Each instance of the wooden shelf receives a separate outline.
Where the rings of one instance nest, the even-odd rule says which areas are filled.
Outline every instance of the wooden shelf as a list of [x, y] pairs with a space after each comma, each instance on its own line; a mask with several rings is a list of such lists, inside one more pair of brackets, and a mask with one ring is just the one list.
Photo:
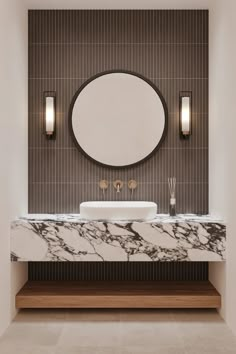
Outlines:
[[64, 282], [54, 281], [28, 281], [16, 296], [16, 307], [19, 308], [217, 308], [221, 306], [221, 299], [220, 295], [209, 281], [183, 282], [173, 282], [169, 281], [161, 282], [101, 282], [74, 282], [68, 281]]

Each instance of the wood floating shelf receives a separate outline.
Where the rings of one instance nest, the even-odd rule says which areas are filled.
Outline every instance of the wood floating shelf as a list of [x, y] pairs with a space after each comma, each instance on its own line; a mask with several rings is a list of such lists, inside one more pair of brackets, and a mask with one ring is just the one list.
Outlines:
[[140, 282], [121, 282], [117, 281], [113, 282], [107, 282], [99, 281], [95, 282], [65, 281], [28, 281], [16, 296], [16, 307], [19, 308], [219, 308], [221, 305], [221, 299], [220, 295], [209, 281], [181, 282], [173, 282], [169, 281], [161, 282]]

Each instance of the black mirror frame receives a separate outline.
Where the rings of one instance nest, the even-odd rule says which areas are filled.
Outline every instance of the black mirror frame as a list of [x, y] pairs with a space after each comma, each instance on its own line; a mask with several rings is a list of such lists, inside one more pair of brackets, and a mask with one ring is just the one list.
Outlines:
[[[167, 105], [163, 96], [159, 89], [155, 85], [152, 81], [140, 74], [132, 71], [126, 70], [111, 70], [107, 71], [104, 71], [94, 75], [83, 83], [77, 91], [73, 97], [69, 109], [69, 129], [72, 135], [74, 142], [76, 146], [86, 158], [100, 166], [108, 168], [120, 169], [137, 166], [146, 161], [153, 156], [155, 152], [159, 149], [165, 138], [167, 134], [168, 126], [168, 110]], [[165, 119], [165, 123], [163, 133], [156, 147], [144, 158], [134, 163], [128, 165], [116, 166], [104, 164], [94, 159], [89, 155], [85, 152], [78, 142], [76, 138], [73, 130], [72, 121], [73, 108], [77, 98], [84, 88], [90, 83], [100, 77], [106, 75], [113, 73], [123, 73], [135, 76], [143, 80], [151, 86], [159, 97], [162, 103], [164, 111]]]

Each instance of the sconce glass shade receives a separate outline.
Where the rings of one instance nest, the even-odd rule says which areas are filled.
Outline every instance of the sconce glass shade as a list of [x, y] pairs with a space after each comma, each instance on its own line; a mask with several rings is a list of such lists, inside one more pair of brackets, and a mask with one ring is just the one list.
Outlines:
[[55, 93], [47, 92], [44, 94], [45, 100], [45, 132], [47, 136], [47, 137], [51, 138], [54, 136], [55, 132]]
[[182, 137], [186, 138], [190, 136], [192, 132], [192, 129], [191, 124], [192, 126], [191, 117], [191, 92], [181, 92], [180, 95], [180, 133]]

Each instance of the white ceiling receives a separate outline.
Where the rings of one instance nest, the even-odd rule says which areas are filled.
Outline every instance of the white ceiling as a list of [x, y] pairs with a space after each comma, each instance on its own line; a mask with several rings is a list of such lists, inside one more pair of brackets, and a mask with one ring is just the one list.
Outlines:
[[218, 0], [24, 0], [26, 5], [28, 9], [207, 9], [211, 7], [209, 6]]

